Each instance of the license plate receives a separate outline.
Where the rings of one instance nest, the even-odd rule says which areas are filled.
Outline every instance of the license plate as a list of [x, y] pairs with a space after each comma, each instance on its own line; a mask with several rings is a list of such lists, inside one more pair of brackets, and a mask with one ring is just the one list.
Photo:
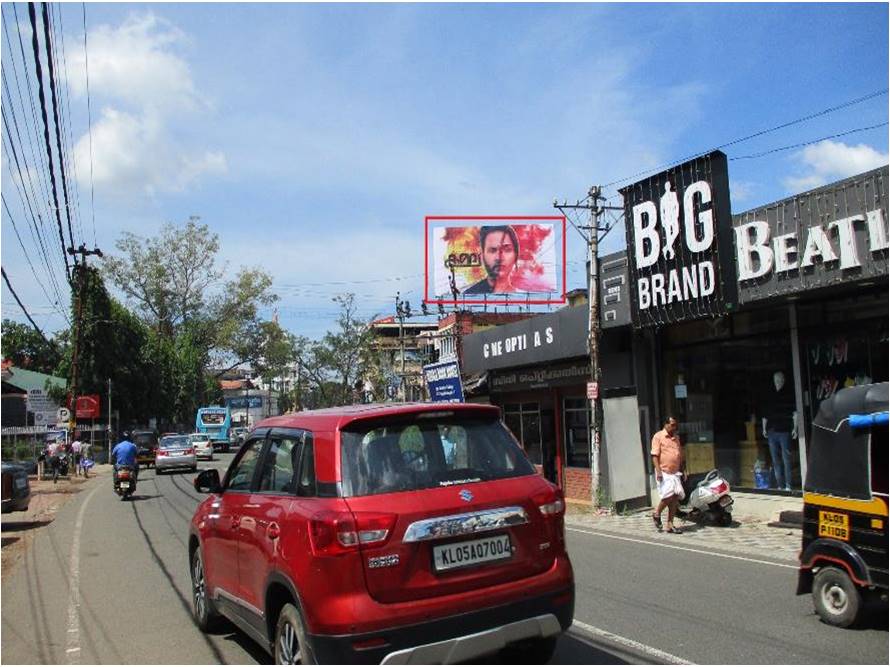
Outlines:
[[724, 496], [720, 498], [718, 502], [720, 506], [725, 508], [726, 507], [733, 504], [733, 499], [729, 496]]
[[820, 509], [819, 514], [818, 533], [820, 537], [828, 537], [845, 541], [849, 541], [850, 537], [849, 520], [849, 515], [841, 513], [822, 511]]
[[121, 483], [120, 481], [120, 487], [123, 489], [129, 489], [130, 484], [129, 483], [129, 482], [122, 481]]
[[442, 571], [476, 565], [487, 562], [509, 559], [512, 555], [512, 548], [509, 535], [505, 534], [480, 539], [465, 541], [433, 547], [434, 567], [436, 571]]

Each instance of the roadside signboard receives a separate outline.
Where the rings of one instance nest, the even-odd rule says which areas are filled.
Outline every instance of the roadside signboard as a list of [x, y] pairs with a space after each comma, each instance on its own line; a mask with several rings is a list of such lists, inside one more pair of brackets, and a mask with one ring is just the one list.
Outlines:
[[432, 402], [442, 402], [457, 403], [464, 402], [459, 366], [457, 361], [447, 361], [424, 366], [423, 371], [424, 379]]
[[591, 400], [596, 400], [599, 396], [599, 389], [598, 382], [587, 382], [587, 398]]
[[76, 398], [75, 405], [76, 417], [79, 419], [94, 419], [100, 416], [100, 395], [84, 395]]
[[29, 389], [27, 397], [27, 410], [33, 414], [34, 424], [40, 426], [55, 423], [57, 410], [59, 406], [47, 396], [44, 390], [40, 389]]

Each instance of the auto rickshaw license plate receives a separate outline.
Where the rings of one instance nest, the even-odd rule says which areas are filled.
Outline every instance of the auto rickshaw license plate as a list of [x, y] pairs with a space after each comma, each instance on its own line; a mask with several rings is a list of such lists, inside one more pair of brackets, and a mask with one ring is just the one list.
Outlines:
[[823, 511], [819, 510], [819, 514], [818, 533], [820, 537], [828, 537], [841, 540], [848, 541], [850, 537], [849, 522], [849, 517], [847, 514]]

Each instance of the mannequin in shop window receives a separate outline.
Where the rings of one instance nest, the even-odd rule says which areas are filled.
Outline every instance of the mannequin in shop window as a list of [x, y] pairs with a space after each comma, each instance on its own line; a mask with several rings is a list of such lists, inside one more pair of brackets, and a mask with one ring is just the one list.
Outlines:
[[772, 390], [765, 395], [766, 404], [762, 412], [762, 426], [763, 436], [768, 440], [773, 469], [778, 488], [791, 491], [791, 440], [797, 438], [797, 417], [794, 392], [790, 386], [783, 371], [775, 371], [772, 380]]

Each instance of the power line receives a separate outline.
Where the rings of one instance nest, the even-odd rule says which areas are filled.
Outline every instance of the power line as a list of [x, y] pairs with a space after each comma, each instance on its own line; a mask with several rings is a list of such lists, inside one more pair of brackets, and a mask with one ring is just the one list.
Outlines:
[[[61, 5], [55, 4], [55, 13], [58, 18], [58, 29], [56, 29], [56, 19], [51, 15], [54, 37], [53, 45], [60, 44], [63, 75], [60, 96], [62, 102], [63, 116], [62, 128], [64, 144], [68, 160], [69, 170], [72, 175], [73, 207], [78, 226], [80, 239], [84, 241], [83, 224], [80, 208], [79, 189], [77, 179], [77, 172], [76, 153], [73, 151], [71, 121], [69, 81]], [[56, 53], [56, 59], [58, 62], [58, 49], [54, 49]]]
[[796, 144], [784, 146], [748, 155], [732, 157], [728, 159], [731, 161], [736, 160], [752, 159], [761, 157], [775, 153], [816, 144], [824, 141], [878, 128], [887, 126], [889, 122], [884, 122], [875, 125], [854, 129], [813, 140]]
[[43, 333], [41, 329], [36, 324], [19, 298], [12, 286], [5, 271], [5, 268], [0, 267], [0, 272], [2, 272], [2, 276], [8, 288], [28, 320], [44, 341], [48, 344], [50, 344], [50, 342]]
[[82, 3], [84, 34], [84, 47], [86, 87], [88, 118], [89, 150], [90, 160], [90, 181], [91, 203], [91, 211], [94, 242], [94, 247], [96, 244], [95, 207], [93, 172], [93, 157], [91, 124], [91, 103], [89, 83], [88, 51], [87, 46], [87, 32], [85, 2]]
[[46, 108], [46, 101], [43, 86], [43, 75], [39, 52], [39, 46], [36, 23], [36, 13], [33, 1], [28, 3], [29, 15], [32, 31], [32, 45], [34, 57], [43, 126], [43, 134], [48, 163], [48, 169], [52, 186], [54, 209], [68, 281], [71, 282], [71, 272], [69, 264], [59, 207], [57, 187], [53, 165], [52, 153], [48, 125], [48, 118]]
[[[59, 158], [60, 173], [62, 184], [70, 245], [74, 247], [74, 241], [71, 217], [71, 201], [69, 196], [65, 166], [65, 158], [62, 146], [58, 99], [52, 45], [48, 12], [48, 3], [44, 2], [42, 6], [42, 12], [45, 44], [54, 121], [57, 151]], [[73, 256], [73, 264], [77, 266], [77, 257]]]
[[714, 150], [719, 150], [804, 122], [838, 111], [887, 94], [889, 89], [885, 88], [840, 104], [764, 130], [759, 131], [749, 135], [735, 139], [715, 147], [638, 172], [632, 175], [608, 183], [603, 187], [608, 187], [631, 180], [649, 173], [659, 172], [670, 166], [683, 163], [706, 154]]
[[[41, 289], [48, 301], [53, 302], [53, 299], [50, 297], [46, 288], [40, 280], [36, 270], [26, 249], [14, 219], [10, 211], [5, 196], [0, 195], [0, 199], [2, 199], [2, 206], [6, 209], [7, 217], [12, 225], [16, 236], [28, 264], [37, 283]], [[55, 304], [56, 311], [64, 315], [59, 308], [58, 301]]]

